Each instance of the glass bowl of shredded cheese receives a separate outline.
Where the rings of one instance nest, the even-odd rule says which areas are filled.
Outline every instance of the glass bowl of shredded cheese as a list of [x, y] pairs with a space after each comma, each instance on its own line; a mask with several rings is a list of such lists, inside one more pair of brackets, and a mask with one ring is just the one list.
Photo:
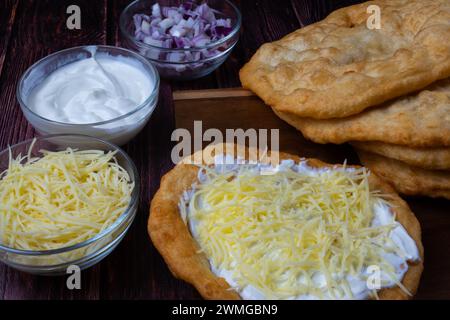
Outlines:
[[46, 275], [65, 274], [70, 266], [75, 266], [84, 269], [95, 264], [105, 257], [117, 246], [128, 230], [136, 214], [139, 197], [139, 179], [136, 167], [126, 153], [118, 147], [101, 139], [79, 135], [53, 135], [28, 140], [10, 147], [0, 152], [0, 260], [14, 268], [30, 273]]

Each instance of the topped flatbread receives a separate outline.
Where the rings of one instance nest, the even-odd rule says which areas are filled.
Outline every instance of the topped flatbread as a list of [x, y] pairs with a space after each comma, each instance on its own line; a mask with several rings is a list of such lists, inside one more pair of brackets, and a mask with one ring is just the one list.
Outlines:
[[[339, 118], [356, 114], [369, 107], [380, 104], [388, 100], [423, 88], [435, 81], [450, 76], [450, 4], [449, 0], [379, 0], [343, 8], [332, 13], [324, 20], [298, 30], [277, 41], [262, 46], [240, 72], [241, 81], [243, 86], [253, 91], [275, 110], [294, 115], [319, 119]], [[381, 22], [379, 29], [368, 29], [367, 21], [379, 7]]]
[[[423, 267], [423, 249], [421, 244], [419, 223], [404, 201], [396, 194], [390, 186], [364, 168], [352, 166], [329, 165], [315, 159], [301, 159], [293, 155], [269, 152], [267, 158], [275, 157], [281, 161], [274, 167], [264, 159], [260, 159], [261, 152], [255, 149], [240, 149], [233, 145], [220, 145], [219, 148], [208, 148], [196, 154], [208, 160], [198, 165], [180, 163], [163, 178], [159, 190], [152, 201], [148, 229], [151, 239], [175, 276], [192, 284], [206, 299], [408, 299], [416, 292]], [[376, 268], [380, 273], [379, 284], [374, 286], [370, 279]]]

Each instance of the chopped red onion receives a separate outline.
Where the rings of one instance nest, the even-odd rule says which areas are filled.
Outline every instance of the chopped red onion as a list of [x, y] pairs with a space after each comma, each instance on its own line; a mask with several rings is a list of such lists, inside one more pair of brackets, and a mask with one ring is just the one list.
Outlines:
[[152, 17], [157, 18], [161, 18], [162, 14], [161, 16], [161, 10], [159, 4], [156, 4], [152, 6]]
[[[135, 39], [153, 46], [169, 49], [187, 49], [203, 47], [219, 40], [229, 35], [232, 31], [231, 19], [216, 18], [216, 14], [221, 14], [217, 11], [212, 9], [205, 3], [196, 6], [192, 1], [188, 1], [177, 7], [162, 7], [157, 3], [152, 6], [151, 16], [144, 14], [135, 14], [133, 18], [135, 29]], [[174, 62], [185, 62], [198, 61], [219, 54], [221, 51], [217, 49], [203, 50], [191, 52], [189, 50], [165, 54], [161, 58], [167, 61]]]

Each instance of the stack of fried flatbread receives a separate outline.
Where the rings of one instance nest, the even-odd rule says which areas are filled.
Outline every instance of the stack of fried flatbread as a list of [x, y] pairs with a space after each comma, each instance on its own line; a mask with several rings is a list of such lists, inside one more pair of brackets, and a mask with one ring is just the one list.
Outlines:
[[[325, 20], [298, 30], [278, 41], [263, 45], [241, 71], [240, 75], [243, 86], [252, 90], [270, 106], [278, 116], [301, 131], [305, 137], [319, 143], [350, 143], [356, 148], [362, 162], [393, 185], [399, 192], [409, 195], [424, 195], [450, 198], [450, 0], [382, 0], [372, 1], [338, 10], [329, 15]], [[368, 22], [379, 12], [379, 29]]]

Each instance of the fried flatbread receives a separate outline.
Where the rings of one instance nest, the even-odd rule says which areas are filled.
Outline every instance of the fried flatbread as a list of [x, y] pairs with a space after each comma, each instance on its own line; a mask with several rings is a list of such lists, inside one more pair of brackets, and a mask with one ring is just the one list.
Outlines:
[[[179, 203], [184, 192], [191, 189], [193, 184], [198, 182], [198, 167], [190, 164], [188, 159], [184, 163], [180, 163], [163, 177], [160, 188], [151, 202], [150, 215], [148, 223], [148, 231], [153, 243], [164, 259], [173, 275], [193, 285], [205, 299], [240, 299], [240, 297], [223, 278], [219, 278], [211, 271], [207, 257], [199, 249], [187, 226], [183, 221], [179, 209]], [[421, 241], [421, 229], [418, 221], [405, 202], [395, 192], [391, 187], [372, 173], [369, 178], [370, 187], [374, 190], [379, 190], [388, 197], [389, 201], [396, 215], [397, 221], [402, 224], [409, 234], [415, 241], [421, 257], [421, 261], [409, 263], [409, 268], [402, 281], [403, 285], [414, 295], [417, 290], [423, 268], [423, 247]], [[254, 161], [258, 160], [258, 151], [254, 149], [236, 149], [235, 145], [223, 145], [224, 153], [229, 153], [229, 150], [235, 150], [235, 156]], [[380, 299], [410, 299], [408, 295], [398, 287], [381, 289], [378, 294]], [[330, 165], [314, 159], [310, 159], [307, 164], [313, 167], [339, 167], [339, 165]], [[301, 160], [298, 156], [279, 153], [278, 156], [280, 160], [291, 159], [297, 162]], [[205, 159], [210, 159], [216, 149], [207, 148], [202, 151]], [[203, 164], [211, 164], [210, 161]], [[274, 154], [269, 152], [269, 156]], [[194, 159], [199, 159], [195, 155]]]
[[[450, 76], [450, 5], [449, 0], [379, 0], [343, 8], [332, 13], [324, 20], [298, 30], [275, 42], [264, 44], [240, 71], [240, 77], [243, 86], [253, 91], [269, 105], [278, 111], [304, 117], [323, 119], [345, 117], [356, 114], [369, 107], [380, 104], [388, 100], [423, 88], [436, 81]], [[367, 21], [373, 12], [367, 13], [370, 5], [377, 5], [381, 14], [381, 29], [371, 29], [367, 28]]]
[[412, 166], [400, 161], [392, 159], [375, 154], [360, 150], [357, 150], [359, 156], [362, 163], [371, 170], [391, 184], [398, 192], [407, 195], [420, 195], [432, 197], [444, 197], [450, 199], [450, 171], [436, 170], [429, 170]]
[[402, 161], [410, 165], [433, 170], [446, 170], [450, 169], [450, 147], [421, 148], [417, 148], [406, 146], [390, 144], [379, 142], [351, 142], [352, 145], [357, 148], [365, 151], [375, 153], [390, 158]]
[[350, 117], [324, 120], [317, 120], [309, 118], [303, 118], [274, 110], [278, 116], [302, 132], [305, 137], [317, 143], [334, 143], [339, 144], [351, 141], [379, 141], [388, 143], [418, 147], [435, 147], [450, 146], [450, 78], [435, 83], [418, 93], [405, 96]]

